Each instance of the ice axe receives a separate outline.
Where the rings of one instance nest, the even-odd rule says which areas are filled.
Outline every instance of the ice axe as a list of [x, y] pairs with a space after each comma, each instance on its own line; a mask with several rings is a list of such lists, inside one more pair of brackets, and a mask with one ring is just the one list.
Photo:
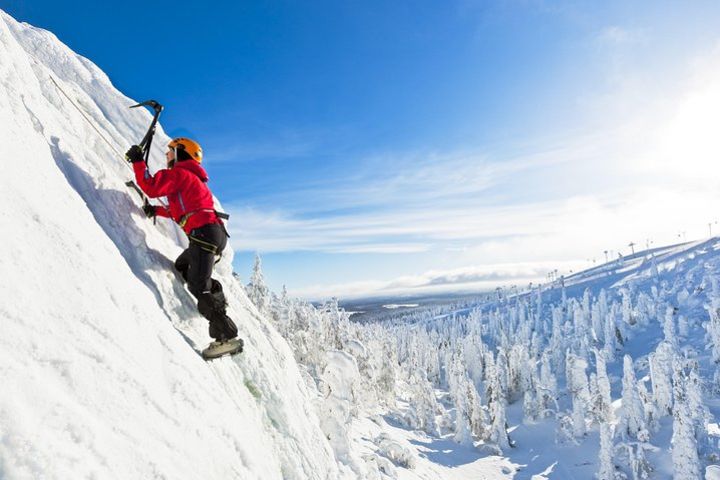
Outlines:
[[[164, 107], [158, 102], [154, 100], [148, 100], [129, 107], [130, 108], [134, 108], [146, 106], [151, 107], [155, 112], [150, 125], [145, 135], [139, 144], [139, 145], [143, 152], [145, 162], [147, 163], [149, 159], [150, 149], [159, 117]], [[145, 205], [149, 205], [149, 200], [139, 188], [134, 181], [127, 181], [126, 185], [136, 190], [143, 200]]]
[[135, 108], [145, 106], [151, 107], [155, 113], [147, 132], [139, 144], [144, 153], [146, 163], [149, 158], [149, 154], [152, 141], [156, 128], [159, 117], [164, 107], [158, 102], [154, 100], [148, 100], [132, 106], [128, 108]]

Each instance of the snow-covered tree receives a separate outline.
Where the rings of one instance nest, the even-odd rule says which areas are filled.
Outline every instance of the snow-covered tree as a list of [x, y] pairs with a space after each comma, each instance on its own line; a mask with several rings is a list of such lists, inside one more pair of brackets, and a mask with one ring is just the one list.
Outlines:
[[598, 456], [599, 468], [597, 475], [597, 480], [615, 480], [615, 466], [613, 460], [613, 450], [612, 427], [609, 423], [604, 422], [600, 424], [600, 448]]
[[676, 310], [672, 307], [668, 306], [666, 310], [663, 325], [664, 340], [675, 348], [677, 345], [677, 340], [675, 324], [675, 318]]
[[673, 476], [675, 480], [696, 480], [701, 478], [701, 468], [696, 441], [692, 415], [686, 391], [687, 376], [680, 361], [676, 361], [674, 368], [673, 387], [674, 392], [672, 450]]
[[636, 323], [636, 319], [632, 309], [631, 296], [630, 291], [626, 288], [622, 288], [620, 291], [622, 298], [622, 319], [624, 324], [629, 325], [633, 325]]
[[584, 436], [586, 432], [585, 417], [590, 400], [590, 395], [586, 373], [587, 363], [584, 359], [572, 353], [568, 352], [566, 355], [566, 362], [567, 388], [572, 400], [573, 412], [572, 411], [573, 427], [573, 434], [576, 438], [580, 438]]
[[473, 447], [473, 442], [472, 431], [469, 414], [468, 403], [468, 398], [462, 395], [455, 399], [456, 414], [455, 421], [455, 433], [453, 439], [455, 442], [467, 447]]
[[510, 446], [510, 439], [507, 433], [506, 410], [506, 399], [492, 354], [489, 351], [486, 355], [486, 378], [487, 388], [486, 395], [490, 412], [490, 422], [489, 441], [496, 445], [500, 451], [507, 450]]
[[717, 363], [720, 362], [720, 288], [718, 287], [719, 281], [713, 277], [712, 282], [712, 292], [710, 296], [710, 304], [706, 306], [709, 317], [709, 321], [705, 323], [705, 328], [707, 332], [707, 338], [712, 354], [713, 361]]
[[660, 416], [668, 415], [672, 413], [672, 401], [673, 397], [672, 382], [672, 376], [673, 372], [672, 367], [675, 355], [673, 346], [669, 343], [663, 340], [657, 347], [654, 353], [649, 356], [650, 375], [653, 393], [653, 398], [657, 411]]
[[708, 433], [708, 427], [710, 415], [702, 397], [703, 383], [699, 373], [699, 366], [697, 361], [689, 361], [687, 365], [687, 373], [685, 382], [688, 407], [693, 423], [693, 429], [697, 447], [699, 452], [703, 452], [709, 448]]
[[618, 307], [614, 304], [605, 315], [603, 323], [603, 330], [604, 344], [603, 349], [605, 354], [605, 358], [610, 361], [615, 358], [615, 354], [616, 344], [618, 341], [622, 342], [622, 336], [617, 326], [616, 321], [617, 316], [616, 312]]
[[377, 372], [376, 383], [376, 389], [382, 404], [392, 407], [395, 406], [396, 398], [396, 394], [395, 389], [396, 385], [397, 363], [397, 354], [395, 348], [388, 342], [384, 342], [378, 351], [379, 355], [376, 355], [376, 359], [374, 371]]
[[616, 434], [623, 438], [637, 439], [642, 432], [647, 430], [645, 419], [644, 406], [638, 392], [636, 377], [632, 360], [629, 355], [625, 355], [623, 365], [622, 398], [622, 404], [619, 414], [619, 421]]
[[598, 295], [597, 300], [592, 306], [591, 314], [592, 330], [597, 344], [600, 344], [605, 341], [605, 321], [609, 311], [606, 291], [602, 288]]
[[355, 463], [352, 453], [348, 431], [355, 406], [356, 384], [359, 376], [356, 363], [352, 356], [344, 352], [329, 350], [327, 354], [324, 369], [321, 376], [320, 388], [323, 400], [320, 405], [320, 425], [327, 439], [338, 457], [348, 464]]
[[607, 373], [605, 357], [604, 351], [600, 350], [595, 350], [596, 366], [596, 381], [597, 389], [592, 402], [592, 407], [595, 418], [601, 423], [606, 422], [610, 422], [612, 418], [611, 399], [611, 389], [609, 379]]
[[252, 276], [246, 288], [247, 294], [249, 298], [258, 309], [259, 312], [264, 315], [268, 313], [270, 309], [271, 296], [270, 291], [265, 282], [262, 270], [262, 263], [260, 255], [256, 253]]
[[550, 356], [547, 352], [543, 354], [541, 361], [540, 378], [537, 387], [537, 395], [541, 417], [545, 417], [549, 416], [551, 412], [557, 412], [558, 408], [557, 403], [557, 380], [551, 366], [550, 360]]
[[632, 480], [643, 480], [648, 479], [653, 469], [646, 457], [646, 451], [648, 448], [648, 443], [627, 441], [621, 443], [616, 446], [616, 451], [619, 451], [617, 457], [619, 461], [626, 465], [632, 476]]
[[524, 422], [531, 423], [538, 419], [541, 413], [540, 410], [537, 395], [537, 379], [534, 373], [530, 377], [529, 384], [524, 393], [523, 402], [523, 406]]
[[561, 444], [568, 444], [577, 445], [580, 443], [575, 439], [574, 428], [574, 423], [571, 416], [562, 414], [558, 418], [556, 430], [556, 443]]
[[468, 401], [469, 417], [471, 430], [473, 435], [484, 440], [488, 438], [489, 433], [487, 428], [488, 426], [488, 421], [486, 409], [481, 402], [480, 396], [472, 382], [468, 382], [467, 385], [468, 393], [467, 397]]
[[424, 377], [422, 372], [418, 370], [410, 377], [410, 407], [414, 412], [412, 427], [422, 429], [427, 433], [434, 436], [439, 436], [439, 426], [437, 420], [437, 416], [438, 406], [434, 391], [428, 380]]

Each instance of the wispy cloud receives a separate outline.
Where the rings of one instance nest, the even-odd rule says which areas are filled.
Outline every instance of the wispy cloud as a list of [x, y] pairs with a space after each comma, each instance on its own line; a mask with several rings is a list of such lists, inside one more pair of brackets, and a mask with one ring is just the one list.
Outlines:
[[318, 284], [290, 291], [292, 294], [312, 299], [320, 299], [334, 296], [345, 299], [391, 295], [414, 295], [453, 292], [472, 292], [485, 291], [500, 286], [512, 286], [525, 287], [529, 283], [543, 280], [547, 272], [556, 268], [572, 268], [576, 264], [557, 262], [537, 262], [533, 263], [524, 263], [470, 266], [456, 269], [426, 271], [419, 275], [407, 275], [387, 281], [367, 281], [328, 285]]
[[[513, 210], [527, 208], [501, 204], [489, 192], [523, 171], [546, 167], [571, 158], [550, 153], [513, 159], [503, 163], [475, 162], [477, 157], [462, 155], [416, 159], [402, 158], [378, 176], [376, 170], [346, 188], [327, 186], [310, 191], [304, 189], [285, 193], [286, 210], [261, 211], [256, 208], [228, 205], [234, 217], [242, 219], [232, 232], [236, 248], [266, 251], [310, 250], [330, 252], [383, 252], [392, 253], [425, 251], [440, 240], [490, 238], [524, 234], [514, 225], [506, 225], [502, 218], [513, 218]], [[384, 162], [373, 158], [368, 164], [377, 165]]]
[[[257, 222], [273, 224], [293, 222], [308, 218], [316, 219], [331, 216], [338, 220], [345, 216], [351, 217], [372, 212], [375, 220], [365, 227], [387, 223], [383, 215], [375, 215], [388, 210], [400, 210], [410, 219], [436, 211], [464, 210], [463, 206], [477, 207], [505, 202], [507, 195], [497, 188], [523, 172], [537, 171], [565, 163], [582, 160], [587, 154], [585, 145], [575, 147], [557, 146], [532, 154], [508, 156], [474, 152], [430, 153], [387, 153], [357, 160], [358, 169], [328, 175], [315, 181], [303, 181], [293, 185], [286, 185], [283, 191], [269, 190], [253, 199], [258, 205], [277, 205], [261, 214], [255, 210], [243, 213], [253, 219], [258, 215], [270, 217]], [[227, 208], [243, 210], [248, 206], [229, 204]], [[352, 227], [355, 222], [348, 220], [347, 228]], [[316, 222], [310, 221], [304, 223], [312, 225]]]

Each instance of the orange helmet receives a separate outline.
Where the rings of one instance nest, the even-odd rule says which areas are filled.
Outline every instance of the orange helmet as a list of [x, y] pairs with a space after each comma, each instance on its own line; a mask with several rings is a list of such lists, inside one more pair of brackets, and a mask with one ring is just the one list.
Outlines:
[[167, 148], [184, 150], [191, 158], [199, 163], [203, 162], [202, 161], [203, 154], [201, 146], [193, 140], [182, 137], [173, 139], [169, 143]]

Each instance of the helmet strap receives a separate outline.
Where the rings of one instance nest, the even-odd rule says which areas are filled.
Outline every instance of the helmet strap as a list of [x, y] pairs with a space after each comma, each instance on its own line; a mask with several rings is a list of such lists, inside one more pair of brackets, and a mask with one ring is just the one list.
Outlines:
[[167, 162], [167, 167], [172, 169], [177, 161], [177, 149], [176, 147], [172, 147], [173, 155], [173, 159]]

